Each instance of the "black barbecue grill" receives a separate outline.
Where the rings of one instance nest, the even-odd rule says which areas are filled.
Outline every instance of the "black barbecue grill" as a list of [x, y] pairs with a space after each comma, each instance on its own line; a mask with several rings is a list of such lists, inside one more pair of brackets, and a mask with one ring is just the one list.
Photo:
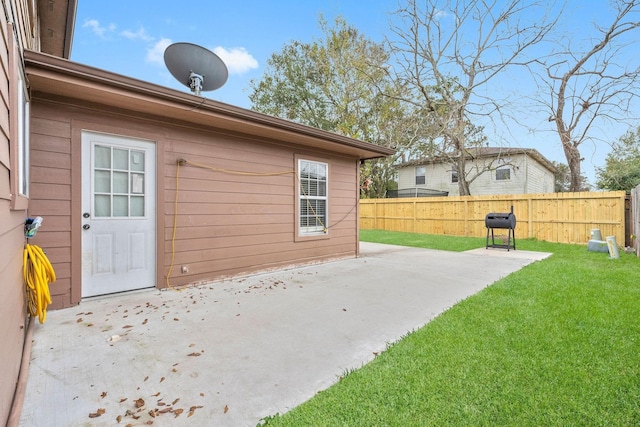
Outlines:
[[[513, 212], [513, 205], [511, 208], [511, 212], [505, 213], [490, 213], [485, 216], [485, 224], [487, 231], [486, 248], [492, 247], [493, 248], [505, 248], [508, 250], [511, 248], [516, 249], [515, 229], [516, 225], [516, 218]], [[494, 231], [495, 229], [508, 230], [508, 235], [506, 244], [495, 244]], [[491, 244], [489, 244], [489, 236], [491, 236]]]

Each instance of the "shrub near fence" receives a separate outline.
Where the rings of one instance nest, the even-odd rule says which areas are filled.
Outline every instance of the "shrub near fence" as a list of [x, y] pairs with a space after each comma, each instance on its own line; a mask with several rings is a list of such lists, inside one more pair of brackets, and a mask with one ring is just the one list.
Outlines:
[[625, 192], [592, 192], [498, 195], [412, 198], [402, 199], [360, 199], [360, 228], [431, 234], [482, 237], [486, 237], [485, 216], [490, 212], [509, 212], [512, 205], [517, 221], [515, 233], [516, 238], [533, 238], [550, 242], [586, 244], [590, 238], [591, 229], [601, 229], [602, 236], [615, 236], [619, 246], [623, 246], [625, 241]]

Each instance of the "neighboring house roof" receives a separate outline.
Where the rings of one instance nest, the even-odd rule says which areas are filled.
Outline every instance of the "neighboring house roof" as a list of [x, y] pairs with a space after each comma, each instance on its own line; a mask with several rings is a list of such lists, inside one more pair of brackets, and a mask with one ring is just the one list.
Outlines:
[[[545, 157], [535, 149], [527, 148], [495, 147], [477, 147], [466, 150], [466, 158], [471, 161], [478, 159], [496, 157], [502, 157], [512, 155], [523, 154], [533, 158], [553, 173], [557, 173], [557, 168]], [[435, 156], [430, 158], [418, 159], [405, 162], [398, 165], [398, 168], [431, 164], [451, 163], [452, 157], [448, 156]]]
[[41, 53], [26, 50], [24, 56], [31, 92], [37, 96], [38, 92], [45, 94], [48, 99], [53, 95], [92, 103], [97, 106], [124, 112], [135, 112], [148, 117], [161, 117], [166, 122], [183, 123], [253, 136], [276, 142], [284, 142], [321, 149], [355, 157], [362, 160], [383, 157], [393, 154], [395, 150], [260, 113], [121, 75]]

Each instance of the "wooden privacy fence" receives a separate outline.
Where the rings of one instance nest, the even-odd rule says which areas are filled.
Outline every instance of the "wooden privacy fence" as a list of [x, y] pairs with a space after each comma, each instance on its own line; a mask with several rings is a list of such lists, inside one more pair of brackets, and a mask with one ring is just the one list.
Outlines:
[[543, 241], [586, 244], [590, 238], [592, 229], [600, 229], [603, 237], [614, 235], [619, 246], [623, 246], [625, 241], [625, 191], [615, 192], [592, 192], [498, 195], [447, 197], [434, 197], [395, 199], [360, 199], [360, 228], [432, 234], [478, 237], [486, 237], [485, 217], [488, 213], [509, 212], [512, 205], [517, 221], [515, 233], [516, 238], [535, 238]]

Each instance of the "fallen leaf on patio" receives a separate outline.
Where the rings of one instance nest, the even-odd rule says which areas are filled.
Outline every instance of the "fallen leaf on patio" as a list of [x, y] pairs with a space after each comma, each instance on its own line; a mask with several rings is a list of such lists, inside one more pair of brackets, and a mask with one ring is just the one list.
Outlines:
[[107, 392], [102, 392], [101, 394], [101, 398], [103, 398], [107, 396]]
[[89, 327], [93, 326], [93, 323], [88, 323], [87, 326]]
[[121, 398], [119, 402], [122, 403], [126, 401], [127, 400], [129, 399], [127, 398]]
[[161, 376], [160, 383], [162, 383], [165, 379], [164, 375], [162, 378]]
[[143, 320], [142, 325], [145, 325], [148, 321], [148, 319], [144, 319], [144, 322]]
[[150, 376], [146, 376], [144, 379], [144, 381], [147, 381], [149, 377]]
[[126, 325], [121, 328], [125, 329], [131, 328], [134, 326], [132, 325]]
[[140, 408], [145, 405], [145, 401], [141, 398], [140, 398], [135, 401], [135, 406], [136, 408]]
[[[162, 393], [159, 392], [156, 393], [151, 396], [156, 397], [158, 396]], [[164, 377], [163, 378], [164, 380]]]
[[228, 411], [229, 410], [228, 405], [225, 405], [223, 412], [226, 414]]
[[153, 423], [153, 421], [151, 420], [149, 420], [144, 424], [148, 425], [152, 425]]
[[202, 354], [198, 352], [194, 352], [187, 355], [190, 356], [199, 356]]
[[171, 405], [175, 405], [180, 399], [181, 398], [176, 398], [171, 404]]
[[189, 345], [190, 348], [195, 346], [196, 345], [192, 343], [192, 344]]
[[76, 321], [78, 323], [80, 323], [84, 320], [82, 318], [78, 318]]
[[204, 397], [204, 393], [200, 393], [200, 396], [203, 397]]
[[173, 367], [172, 372], [176, 373], [174, 372], [177, 372], [177, 370], [178, 369], [174, 368]]
[[184, 409], [178, 408], [180, 409], [176, 409], [172, 412], [174, 413], [176, 418], [181, 415], [184, 411]]
[[90, 315], [94, 313], [91, 312], [90, 312], [83, 313], [86, 315]]
[[179, 321], [179, 319], [177, 318], [173, 318], [174, 321]]
[[151, 417], [154, 418], [156, 417], [156, 415], [154, 411], [155, 410], [149, 410], [149, 412], [148, 412]]
[[163, 409], [162, 409], [157, 412], [163, 414], [165, 413], [173, 411], [172, 410], [172, 408], [168, 407]]
[[166, 406], [166, 403], [161, 401], [158, 401], [157, 404], [159, 406]]
[[346, 312], [348, 310], [345, 308], [341, 309]]
[[116, 418], [117, 423], [120, 423], [122, 420], [122, 416], [120, 415], [119, 414]]
[[99, 408], [95, 413], [91, 413], [89, 414], [89, 418], [96, 418], [102, 415], [106, 412], [104, 408]]

